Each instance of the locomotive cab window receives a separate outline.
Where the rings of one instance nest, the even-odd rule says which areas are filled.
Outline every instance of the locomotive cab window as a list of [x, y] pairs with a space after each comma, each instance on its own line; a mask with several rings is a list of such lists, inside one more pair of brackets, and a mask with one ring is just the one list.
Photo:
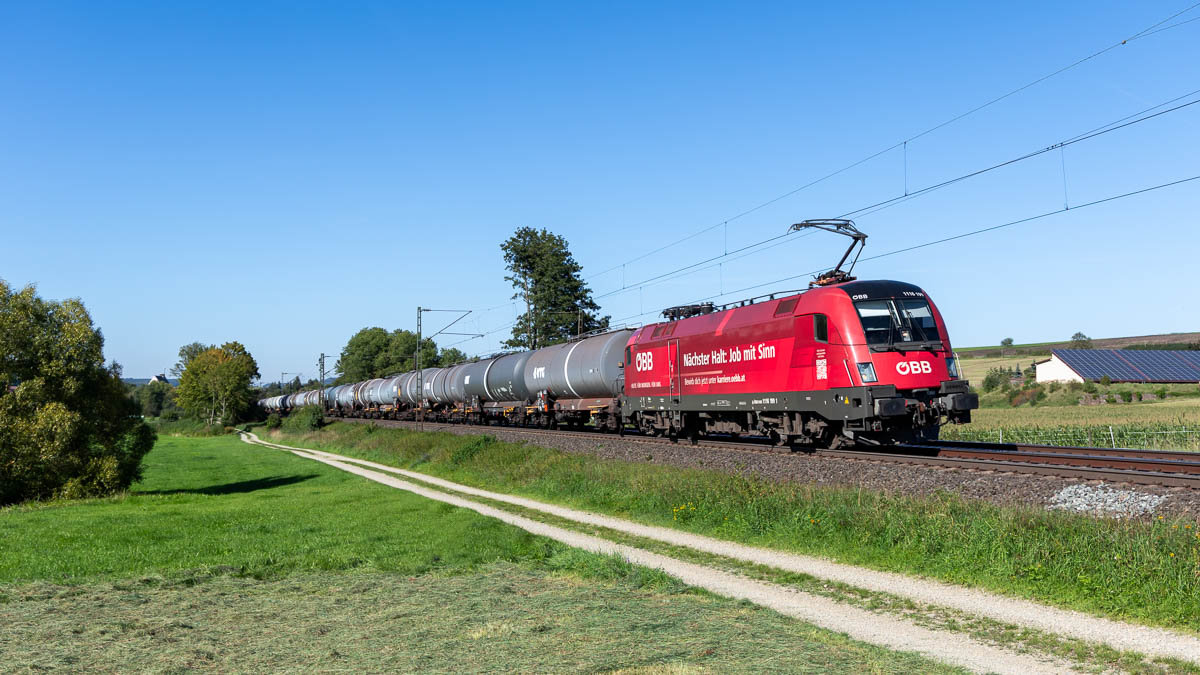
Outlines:
[[828, 342], [828, 323], [826, 315], [822, 314], [817, 314], [813, 316], [814, 340], [818, 342]]
[[882, 299], [856, 302], [855, 306], [863, 327], [867, 345], [876, 348], [891, 348], [897, 345], [911, 343], [931, 344], [941, 342], [942, 338], [928, 302], [923, 299]]

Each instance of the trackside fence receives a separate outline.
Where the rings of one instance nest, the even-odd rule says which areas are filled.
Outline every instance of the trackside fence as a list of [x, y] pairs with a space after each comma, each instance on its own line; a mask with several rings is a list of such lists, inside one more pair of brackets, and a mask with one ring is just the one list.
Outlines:
[[968, 425], [943, 427], [941, 434], [942, 439], [981, 442], [1020, 443], [1057, 446], [1076, 446], [1118, 448], [1131, 448], [1200, 451], [1200, 427], [1192, 426], [1174, 427], [1154, 425], [1138, 426], [1105, 425], [1098, 426], [1032, 427], [973, 429]]

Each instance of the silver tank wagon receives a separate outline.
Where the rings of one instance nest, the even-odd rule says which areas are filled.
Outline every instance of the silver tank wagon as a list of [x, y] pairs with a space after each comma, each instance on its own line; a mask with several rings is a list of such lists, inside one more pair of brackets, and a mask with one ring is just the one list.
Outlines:
[[525, 369], [530, 358], [531, 352], [520, 352], [499, 357], [490, 363], [490, 367], [486, 371], [485, 384], [487, 400], [496, 402], [509, 401], [528, 401], [531, 397], [530, 392], [526, 386]]
[[535, 394], [544, 391], [558, 399], [600, 398], [615, 397], [621, 393], [619, 387], [624, 348], [634, 330], [621, 330], [588, 338], [578, 341], [551, 346], [532, 353], [524, 369], [526, 389]]

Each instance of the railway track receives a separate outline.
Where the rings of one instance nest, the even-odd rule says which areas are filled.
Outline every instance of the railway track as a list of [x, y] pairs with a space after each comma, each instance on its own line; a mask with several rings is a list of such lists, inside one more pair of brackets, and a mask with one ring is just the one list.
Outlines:
[[[1200, 453], [1146, 450], [939, 441], [926, 444], [909, 444], [866, 449], [817, 450], [812, 453], [797, 453], [788, 448], [771, 445], [765, 438], [745, 437], [739, 440], [705, 439], [698, 441], [698, 446], [746, 452], [805, 456], [809, 454], [855, 461], [886, 462], [934, 466], [966, 470], [1022, 473], [1111, 482], [1200, 489]], [[616, 439], [614, 435], [595, 432], [499, 427], [507, 431], [538, 437], [578, 438], [583, 435]], [[628, 433], [620, 438], [621, 442], [654, 445], [673, 445], [671, 440]], [[346, 418], [329, 418], [403, 428], [415, 428], [416, 422]], [[463, 430], [463, 425], [425, 422], [425, 430]]]

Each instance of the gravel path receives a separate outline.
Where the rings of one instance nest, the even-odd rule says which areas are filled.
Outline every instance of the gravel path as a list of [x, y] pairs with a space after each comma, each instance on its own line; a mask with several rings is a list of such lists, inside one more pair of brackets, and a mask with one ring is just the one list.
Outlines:
[[338, 455], [262, 442], [254, 434], [243, 434], [243, 440], [289, 451], [301, 457], [317, 461], [389, 486], [495, 518], [525, 530], [590, 552], [619, 555], [633, 564], [659, 569], [689, 584], [726, 597], [746, 600], [827, 629], [846, 634], [855, 639], [897, 650], [913, 652], [976, 672], [1011, 673], [1015, 674], [1072, 672], [1066, 665], [1011, 652], [975, 641], [964, 635], [931, 630], [910, 623], [841, 604], [829, 599], [750, 579], [543, 523], [460, 497], [431, 489], [366, 468]]
[[320, 451], [295, 448], [255, 440], [265, 445], [295, 452], [301, 451], [318, 460], [363, 466], [403, 476], [457, 492], [520, 506], [577, 522], [611, 529], [633, 535], [743, 561], [800, 573], [873, 591], [895, 594], [924, 603], [949, 607], [974, 614], [1047, 632], [1107, 644], [1117, 649], [1135, 651], [1154, 656], [1172, 657], [1200, 663], [1200, 639], [1171, 631], [1123, 623], [1032, 602], [893, 573], [882, 572], [812, 557], [758, 548], [666, 528], [649, 526], [629, 521], [465, 486], [415, 472]]
[[[486, 434], [508, 442], [522, 442], [572, 453], [626, 461], [649, 462], [757, 475], [774, 481], [857, 487], [897, 494], [920, 496], [949, 491], [970, 498], [1005, 504], [1034, 504], [1063, 507], [1060, 492], [1073, 485], [1103, 485], [1096, 481], [1037, 475], [857, 460], [801, 454], [743, 452], [726, 448], [642, 441], [634, 438], [582, 433], [570, 436], [546, 436], [503, 427], [479, 427], [426, 423], [426, 430], [460, 434]], [[1104, 493], [1113, 499], [1076, 500], [1070, 508], [1095, 515], [1126, 517], [1149, 517], [1168, 514], [1200, 519], [1200, 490], [1140, 485], [1119, 485], [1133, 496]], [[416, 423], [388, 421], [347, 419], [342, 421], [414, 428]], [[1155, 497], [1144, 501], [1141, 496]]]

